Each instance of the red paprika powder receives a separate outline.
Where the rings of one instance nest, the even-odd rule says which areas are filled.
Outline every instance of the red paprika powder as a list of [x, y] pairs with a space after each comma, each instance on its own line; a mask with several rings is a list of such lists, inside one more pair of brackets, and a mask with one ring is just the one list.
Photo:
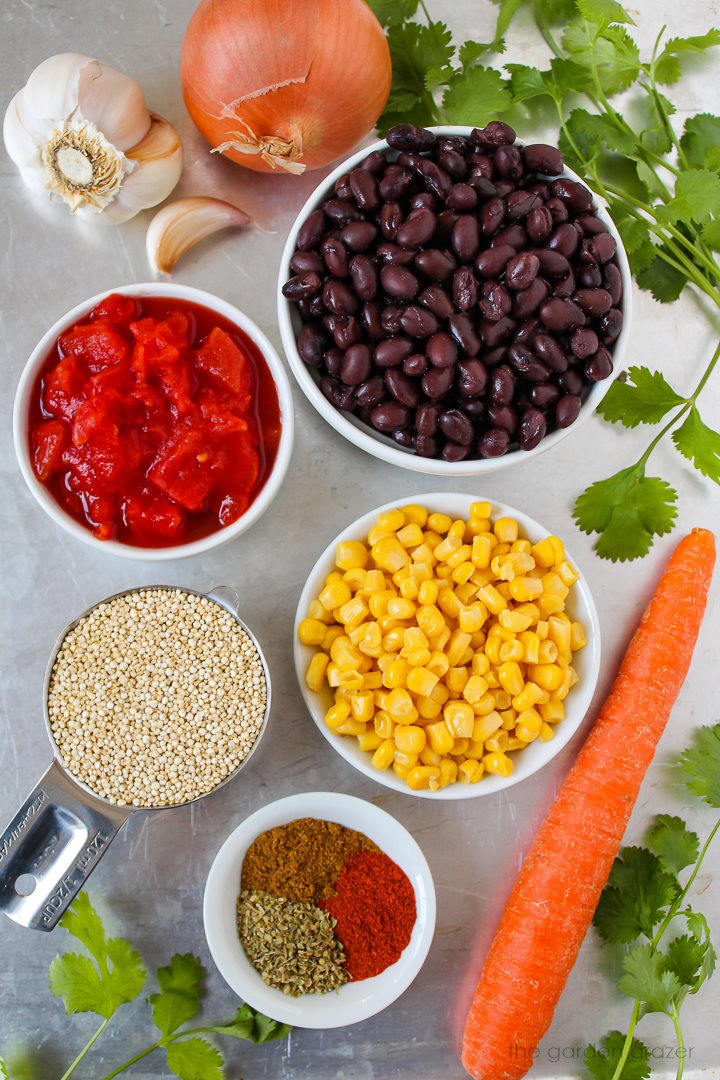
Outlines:
[[416, 919], [415, 891], [407, 876], [387, 855], [379, 851], [363, 850], [351, 856], [344, 864], [333, 897], [321, 900], [320, 904], [338, 921], [334, 932], [345, 948], [347, 969], [352, 979], [359, 980], [375, 976], [397, 961], [409, 942]]

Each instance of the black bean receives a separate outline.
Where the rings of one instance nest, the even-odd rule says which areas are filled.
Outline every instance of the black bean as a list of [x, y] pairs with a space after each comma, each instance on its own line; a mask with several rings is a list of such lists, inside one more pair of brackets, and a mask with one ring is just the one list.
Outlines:
[[486, 368], [480, 360], [467, 358], [457, 365], [457, 380], [459, 393], [464, 397], [468, 398], [477, 397], [483, 394], [486, 388], [488, 378]]
[[295, 274], [299, 274], [307, 272], [323, 273], [325, 269], [323, 261], [316, 251], [301, 251], [297, 250], [293, 255], [290, 261], [290, 268]]
[[308, 251], [317, 246], [323, 236], [325, 228], [325, 212], [322, 207], [310, 213], [298, 231], [297, 244], [298, 251]]
[[386, 401], [374, 407], [371, 414], [371, 423], [378, 431], [389, 432], [402, 429], [409, 425], [413, 415], [410, 409], [396, 401]]
[[615, 307], [619, 304], [623, 294], [622, 279], [621, 272], [616, 264], [608, 262], [603, 266], [602, 277], [602, 281], [603, 287], [611, 294], [612, 303]]
[[558, 428], [564, 428], [568, 427], [577, 419], [581, 406], [581, 397], [577, 394], [571, 394], [569, 393], [562, 396], [556, 403], [554, 412], [555, 422]]
[[554, 298], [542, 304], [539, 311], [540, 317], [547, 328], [553, 332], [561, 332], [585, 324], [585, 317], [581, 309], [570, 300]]
[[414, 435], [409, 431], [405, 429], [402, 430], [391, 432], [392, 439], [399, 445], [410, 450], [414, 445]]
[[450, 209], [466, 212], [473, 210], [476, 206], [478, 201], [478, 194], [469, 184], [463, 183], [456, 183], [450, 190], [445, 201], [445, 205]]
[[515, 387], [515, 380], [512, 369], [506, 364], [493, 368], [490, 374], [488, 393], [489, 399], [492, 403], [506, 405], [511, 403], [514, 395]]
[[413, 248], [427, 244], [431, 239], [436, 229], [438, 220], [436, 216], [430, 209], [420, 208], [411, 212], [409, 216], [397, 230], [397, 241], [402, 247]]
[[490, 281], [483, 284], [478, 305], [485, 319], [495, 322], [509, 315], [513, 304], [512, 296], [505, 286], [496, 282]]
[[[512, 346], [508, 351], [508, 355], [515, 369], [528, 383], [546, 383], [550, 376], [550, 369], [540, 361], [536, 359], [533, 353], [520, 346]], [[523, 356], [513, 355], [513, 350], [523, 349]]]
[[490, 424], [496, 427], [501, 428], [512, 434], [517, 429], [518, 418], [516, 410], [511, 405], [491, 404], [487, 411], [487, 416]]
[[[486, 368], [491, 369], [505, 362], [507, 358], [507, 347], [501, 345], [487, 350], [483, 354], [482, 361]], [[488, 324], [491, 326], [496, 327], [501, 324]]]
[[573, 333], [570, 339], [570, 348], [574, 355], [581, 359], [586, 359], [596, 353], [599, 345], [599, 341], [596, 332], [590, 328], [578, 328]]
[[412, 353], [414, 347], [411, 341], [403, 337], [392, 337], [381, 341], [375, 348], [374, 358], [376, 366], [380, 368], [387, 368], [401, 365], [406, 358]]
[[589, 189], [582, 184], [567, 177], [563, 177], [554, 181], [551, 186], [553, 197], [561, 200], [575, 213], [582, 213], [592, 208], [592, 194]]
[[557, 251], [568, 259], [575, 253], [579, 243], [577, 231], [573, 227], [571, 223], [565, 223], [557, 226], [547, 241], [547, 248]]
[[546, 434], [547, 426], [545, 415], [536, 407], [527, 408], [521, 417], [518, 432], [518, 440], [521, 450], [528, 451], [535, 448]]
[[502, 230], [494, 236], [490, 242], [490, 247], [493, 248], [502, 245], [508, 245], [514, 248], [516, 252], [521, 251], [527, 244], [527, 235], [523, 226], [518, 223], [513, 223]]
[[372, 360], [370, 350], [366, 344], [354, 344], [345, 351], [340, 376], [344, 384], [351, 386], [358, 386], [369, 378], [372, 370]]
[[356, 404], [354, 397], [352, 388], [344, 385], [337, 380], [328, 376], [321, 378], [321, 389], [325, 395], [335, 407], [341, 410], [351, 412], [355, 410]]
[[475, 261], [475, 269], [482, 278], [489, 279], [497, 279], [503, 272], [507, 264], [516, 254], [516, 249], [508, 245], [503, 244], [485, 249], [477, 257]]
[[579, 372], [575, 369], [569, 369], [559, 375], [557, 379], [557, 384], [562, 391], [567, 394], [576, 395], [580, 395], [583, 385], [583, 380]]
[[448, 319], [456, 310], [453, 301], [444, 288], [438, 284], [431, 284], [424, 289], [418, 296], [418, 302], [429, 310], [440, 319]]
[[382, 287], [386, 293], [390, 296], [402, 299], [412, 299], [417, 295], [419, 284], [417, 277], [409, 270], [401, 266], [393, 265], [384, 265], [380, 272], [380, 279]]
[[444, 200], [452, 186], [453, 181], [446, 171], [434, 162], [424, 158], [417, 164], [416, 171], [421, 177], [425, 188], [442, 200]]
[[533, 352], [550, 368], [556, 372], [564, 372], [568, 366], [568, 358], [565, 351], [549, 333], [539, 332], [535, 336], [533, 342]]
[[555, 224], [561, 224], [569, 220], [569, 211], [566, 205], [559, 199], [553, 197], [545, 202], [546, 207], [550, 212]]
[[530, 388], [530, 400], [534, 406], [544, 410], [556, 403], [560, 396], [560, 392], [556, 385], [548, 382], [538, 382]]
[[384, 337], [385, 331], [382, 325], [381, 318], [382, 306], [377, 302], [373, 301], [363, 304], [361, 315], [361, 321], [364, 329], [368, 337], [374, 340], [378, 340]]
[[397, 233], [403, 222], [404, 218], [400, 205], [396, 202], [383, 203], [378, 217], [380, 229], [386, 240], [395, 240]]
[[340, 317], [327, 311], [322, 318], [322, 324], [324, 328], [329, 334], [333, 334], [340, 318]]
[[505, 203], [500, 197], [496, 196], [487, 201], [481, 208], [479, 217], [483, 234], [487, 236], [497, 232], [501, 225], [505, 217], [506, 209]]
[[311, 323], [303, 325], [298, 335], [297, 342], [298, 352], [305, 363], [311, 366], [318, 367], [322, 362], [326, 339], [319, 327]]
[[432, 368], [426, 372], [421, 381], [422, 389], [426, 396], [432, 399], [439, 399], [445, 396], [450, 390], [453, 384], [455, 372], [453, 368]]
[[406, 358], [403, 362], [402, 369], [406, 374], [415, 378], [421, 377], [428, 370], [428, 361], [426, 356], [421, 353], [416, 353]]
[[419, 434], [415, 438], [415, 451], [420, 456], [431, 458], [438, 458], [441, 452], [441, 443], [436, 437]]
[[500, 177], [514, 181], [516, 181], [522, 176], [524, 169], [522, 155], [520, 149], [514, 146], [507, 146], [503, 145], [496, 150], [493, 156], [493, 161], [496, 172]]
[[509, 194], [506, 199], [507, 213], [507, 217], [509, 221], [517, 221], [527, 217], [530, 213], [538, 204], [539, 200], [538, 196], [531, 192], [522, 190], [516, 190]]
[[342, 349], [346, 349], [352, 345], [362, 342], [364, 336], [361, 324], [354, 316], [339, 316], [334, 327], [333, 334], [336, 346]]
[[[486, 347], [491, 350], [503, 342], [507, 340], [515, 329], [517, 324], [510, 318], [505, 317], [496, 321], [485, 319], [481, 319], [478, 325], [478, 329], [482, 340]], [[490, 363], [486, 354], [483, 358], [486, 363]]]
[[438, 426], [439, 417], [443, 411], [441, 405], [435, 402], [426, 402], [418, 407], [415, 417], [415, 428], [419, 435], [426, 436], [432, 436], [436, 434]]
[[341, 240], [335, 237], [328, 237], [321, 244], [320, 250], [327, 268], [334, 277], [346, 277], [348, 274], [348, 260], [346, 247]]
[[337, 347], [329, 350], [325, 353], [324, 360], [325, 367], [330, 375], [339, 378], [341, 373], [342, 365], [344, 358], [344, 350]]
[[322, 282], [318, 274], [312, 271], [308, 271], [292, 277], [284, 284], [282, 290], [283, 296], [292, 301], [296, 301], [316, 295], [322, 290]]
[[390, 304], [383, 308], [380, 317], [381, 322], [384, 332], [389, 335], [396, 335], [400, 333], [401, 328], [401, 324], [400, 320], [403, 312], [402, 306]]
[[355, 391], [355, 398], [359, 406], [364, 407], [372, 407], [380, 402], [385, 395], [385, 384], [381, 375], [375, 375], [357, 387]]
[[352, 199], [353, 197], [349, 181], [349, 174], [345, 173], [335, 182], [334, 189], [335, 193], [339, 199]]
[[353, 197], [358, 206], [364, 210], [372, 210], [376, 208], [379, 202], [378, 187], [376, 179], [367, 169], [357, 168], [350, 173], [349, 180], [349, 186]]
[[443, 170], [455, 181], [464, 180], [468, 174], [468, 166], [463, 154], [452, 148], [443, 149], [438, 158], [438, 163]]
[[485, 406], [483, 401], [478, 398], [472, 398], [470, 399], [464, 399], [462, 403], [463, 411], [473, 420], [477, 420], [483, 417], [485, 413]]
[[384, 168], [387, 162], [385, 154], [380, 151], [374, 151], [366, 157], [361, 164], [360, 168], [368, 171], [375, 175], [379, 174]]
[[514, 335], [513, 339], [515, 343], [531, 345], [537, 331], [540, 325], [538, 318], [530, 318], [522, 323], [517, 329]]
[[416, 305], [411, 305], [404, 309], [400, 318], [400, 324], [403, 330], [412, 337], [419, 338], [428, 337], [436, 332], [438, 328], [437, 318], [429, 311]]
[[322, 292], [323, 302], [328, 310], [338, 315], [353, 314], [359, 309], [358, 299], [349, 287], [341, 281], [331, 278], [324, 286]]
[[472, 319], [463, 313], [450, 316], [448, 320], [448, 327], [453, 337], [459, 344], [466, 356], [473, 357], [477, 355], [481, 347], [481, 342], [476, 332]]
[[538, 196], [542, 203], [547, 201], [551, 196], [551, 192], [549, 184], [543, 181], [538, 181], [531, 183], [527, 183], [528, 176], [523, 183], [524, 183], [525, 190], [529, 191]]
[[552, 292], [553, 296], [565, 299], [572, 297], [576, 289], [576, 280], [574, 271], [571, 266], [566, 276], [555, 282]]
[[603, 281], [602, 273], [598, 264], [594, 263], [579, 266], [577, 274], [578, 285], [583, 288], [597, 288], [601, 286]]
[[431, 336], [426, 343], [425, 352], [428, 359], [433, 366], [439, 368], [446, 368], [455, 366], [458, 354], [457, 344], [447, 331], [439, 331]]
[[435, 211], [437, 208], [438, 201], [430, 192], [417, 192], [409, 196], [408, 205], [410, 210], [422, 208], [426, 208]]
[[443, 459], [449, 462], [457, 462], [466, 459], [470, 452], [470, 444], [463, 445], [450, 440], [443, 445], [442, 454]]
[[540, 261], [537, 256], [528, 252], [523, 252], [509, 259], [505, 269], [505, 281], [508, 287], [516, 291], [528, 288], [536, 277], [540, 269]]
[[540, 143], [526, 145], [522, 151], [526, 169], [530, 172], [536, 172], [548, 176], [558, 176], [563, 170], [563, 161], [561, 153], [557, 148]]
[[492, 121], [483, 129], [475, 129], [471, 135], [471, 140], [477, 130], [482, 131], [482, 140], [481, 145], [485, 145], [496, 146], [513, 144], [516, 139], [516, 134], [513, 128], [509, 124], [499, 121]]
[[479, 251], [479, 226], [476, 218], [468, 213], [459, 218], [453, 227], [451, 235], [451, 248], [459, 262], [465, 264], [472, 263]]
[[376, 295], [378, 286], [378, 275], [372, 258], [367, 255], [360, 254], [354, 256], [350, 261], [348, 268], [356, 294], [363, 301], [371, 300]]
[[550, 287], [545, 279], [537, 276], [527, 288], [514, 294], [512, 312], [515, 317], [525, 319], [534, 313], [550, 294]]
[[592, 382], [601, 381], [609, 377], [613, 370], [613, 365], [611, 356], [609, 352], [604, 346], [600, 346], [594, 356], [586, 361], [584, 367], [584, 374], [587, 381]]
[[586, 236], [592, 236], [607, 231], [607, 227], [603, 221], [593, 214], [585, 214], [576, 218], [576, 223], [582, 228], [583, 232]]
[[408, 407], [415, 409], [419, 405], [421, 398], [420, 388], [417, 381], [409, 376], [401, 368], [388, 368], [385, 373], [384, 379], [386, 387], [395, 400]]
[[410, 169], [395, 165], [390, 165], [378, 185], [379, 193], [383, 201], [388, 202], [396, 201], [406, 195], [413, 183], [413, 174]]
[[462, 312], [466, 312], [474, 307], [478, 301], [478, 286], [471, 267], [464, 266], [454, 272], [452, 286], [453, 298], [456, 308]]
[[527, 231], [531, 240], [536, 243], [540, 243], [546, 239], [551, 233], [553, 226], [553, 218], [546, 206], [536, 206], [529, 213], [526, 225]]
[[431, 150], [435, 144], [436, 140], [435, 134], [425, 129], [409, 124], [399, 124], [394, 126], [387, 132], [386, 139], [388, 145], [397, 150], [411, 152], [419, 152]]
[[612, 298], [609, 292], [600, 288], [580, 289], [573, 294], [573, 300], [588, 316], [595, 317], [603, 315], [612, 308]]
[[450, 279], [456, 267], [455, 261], [449, 253], [435, 248], [428, 248], [414, 256], [415, 267], [432, 281], [444, 282]]
[[472, 442], [474, 435], [473, 425], [463, 410], [452, 408], [441, 414], [439, 421], [439, 427], [447, 438], [463, 446], [467, 446]]
[[316, 296], [298, 301], [297, 306], [299, 312], [304, 320], [308, 321], [321, 318], [325, 313], [325, 309], [321, 294]]
[[545, 277], [556, 278], [560, 278], [566, 276], [570, 269], [570, 264], [567, 258], [558, 251], [545, 248], [533, 249], [533, 254], [539, 259], [540, 267], [540, 271]]
[[622, 330], [623, 320], [622, 312], [616, 308], [612, 308], [601, 318], [599, 326], [599, 335], [604, 344], [607, 345], [614, 343]]
[[477, 193], [479, 199], [486, 200], [496, 195], [496, 189], [494, 183], [486, 177], [473, 169], [471, 174], [467, 181], [468, 185]]
[[507, 452], [510, 440], [510, 436], [508, 431], [500, 427], [494, 427], [487, 430], [479, 439], [477, 445], [477, 449], [478, 455], [482, 458], [489, 458], [502, 456]]
[[445, 209], [437, 215], [438, 224], [433, 238], [434, 245], [442, 249], [449, 248], [453, 228], [455, 224], [461, 216], [459, 212], [454, 210]]
[[415, 169], [418, 164], [422, 159], [420, 154], [407, 151], [403, 151], [398, 155], [396, 163], [401, 166]]
[[437, 141], [438, 152], [443, 153], [452, 150], [465, 156], [471, 152], [472, 146], [469, 140], [463, 136], [455, 135], [439, 135]]
[[364, 251], [373, 243], [377, 235], [377, 227], [370, 222], [362, 221], [352, 223], [344, 227], [341, 231], [341, 238], [346, 247], [353, 251]]
[[587, 242], [593, 260], [603, 264], [609, 261], [615, 255], [617, 248], [616, 242], [610, 234], [606, 232], [597, 235]]
[[409, 266], [413, 263], [416, 257], [416, 253], [411, 249], [405, 249], [394, 243], [388, 241], [377, 246], [375, 253], [380, 260], [391, 265]]
[[337, 225], [344, 225], [354, 221], [358, 221], [362, 220], [362, 214], [355, 202], [348, 199], [335, 199], [327, 201], [324, 205], [324, 210], [326, 215]]

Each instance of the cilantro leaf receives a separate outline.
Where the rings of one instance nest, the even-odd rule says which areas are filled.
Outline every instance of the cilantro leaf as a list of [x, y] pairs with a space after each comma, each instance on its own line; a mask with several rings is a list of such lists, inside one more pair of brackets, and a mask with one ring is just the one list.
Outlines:
[[682, 935], [670, 942], [662, 962], [663, 970], [673, 972], [677, 978], [679, 983], [691, 990], [694, 990], [701, 971], [706, 950], [706, 945], [698, 941], [694, 936]]
[[687, 778], [685, 782], [690, 792], [702, 799], [712, 807], [720, 809], [720, 723], [711, 727], [705, 726], [695, 730], [693, 746], [685, 750], [681, 756], [680, 765]]
[[594, 64], [605, 94], [614, 94], [628, 88], [636, 79], [640, 71], [639, 47], [624, 28], [619, 26], [599, 27], [582, 20], [577, 20], [570, 23], [563, 34], [562, 43], [572, 60], [588, 71], [592, 70]]
[[78, 1012], [92, 1012], [107, 1019], [114, 1013], [116, 1006], [111, 1002], [98, 972], [90, 958], [76, 953], [56, 954], [51, 963], [48, 976], [51, 991], [55, 997], [62, 997], [67, 1014]]
[[547, 74], [534, 67], [518, 64], [505, 64], [506, 69], [510, 74], [510, 91], [514, 104], [546, 95], [551, 94], [551, 88], [547, 78]]
[[668, 223], [682, 222], [688, 224], [692, 221], [702, 224], [710, 220], [711, 215], [720, 214], [720, 176], [706, 168], [688, 170], [677, 176], [674, 197], [663, 206], [659, 206], [656, 211], [659, 220]]
[[666, 1012], [680, 990], [680, 984], [674, 972], [663, 969], [664, 957], [659, 953], [653, 952], [650, 944], [641, 944], [635, 946], [623, 959], [623, 968], [625, 973], [618, 981], [618, 989], [623, 993], [642, 1002], [641, 1015], [653, 1012]]
[[694, 404], [684, 422], [672, 435], [672, 439], [679, 452], [692, 463], [701, 474], [720, 485], [720, 434], [704, 424]]
[[656, 60], [654, 68], [655, 77], [658, 82], [665, 84], [671, 84], [677, 81], [682, 74], [681, 67], [678, 57], [689, 54], [701, 54], [708, 49], [720, 44], [720, 30], [713, 28], [703, 35], [684, 38], [676, 37], [670, 39]]
[[688, 162], [692, 167], [712, 169], [716, 171], [720, 171], [720, 118], [708, 113], [701, 113], [690, 117], [686, 120], [680, 142], [683, 151]]
[[242, 1038], [257, 1044], [284, 1038], [292, 1030], [290, 1026], [279, 1022], [253, 1010], [248, 1004], [243, 1004], [238, 1010], [234, 1018], [227, 1023], [211, 1027], [213, 1032], [236, 1038]]
[[148, 999], [152, 1006], [153, 1020], [164, 1036], [168, 1035], [196, 1015], [200, 1004], [201, 987], [205, 972], [203, 966], [198, 958], [190, 953], [173, 955], [170, 965], [158, 968], [156, 976], [160, 991], [153, 994]]
[[419, 0], [365, 0], [383, 27], [397, 23], [401, 23], [413, 17], [417, 11]]
[[656, 300], [662, 303], [670, 303], [677, 299], [688, 282], [687, 276], [681, 271], [672, 266], [661, 256], [657, 252], [666, 250], [662, 246], [654, 249], [653, 257], [644, 268], [635, 274], [636, 280], [640, 288], [650, 291]]
[[720, 219], [713, 219], [702, 227], [701, 233], [703, 241], [713, 250], [720, 251]]
[[[625, 1044], [626, 1036], [617, 1030], [609, 1032], [602, 1040], [602, 1049], [598, 1050], [592, 1045], [588, 1046], [584, 1060], [587, 1072], [596, 1080], [613, 1080]], [[649, 1049], [639, 1040], [633, 1037], [630, 1050], [618, 1080], [647, 1080], [651, 1073]]]
[[0, 1076], [5, 1080], [10, 1080], [9, 1074], [7, 1070], [7, 1066], [2, 1058], [0, 1058]]
[[705, 951], [700, 972], [698, 986], [691, 992], [695, 992], [699, 987], [700, 983], [711, 977], [715, 969], [717, 956], [710, 940], [710, 930], [705, 916], [687, 909], [685, 913], [688, 928], [696, 941], [705, 946]]
[[575, 0], [536, 0], [538, 20], [542, 25], [557, 25], [567, 23], [576, 13], [576, 9]]
[[83, 944], [95, 959], [100, 963], [106, 955], [106, 934], [100, 917], [92, 906], [87, 892], [81, 891], [59, 921], [59, 925]]
[[505, 81], [497, 70], [481, 66], [476, 66], [453, 76], [443, 98], [443, 109], [448, 122], [454, 124], [481, 125], [506, 110], [512, 101]]
[[599, 24], [622, 23], [629, 23], [634, 25], [634, 21], [620, 4], [615, 0], [576, 0], [577, 9], [588, 22]]
[[528, 0], [500, 0], [499, 10], [497, 18], [495, 31], [492, 41], [485, 43], [467, 41], [461, 46], [459, 57], [463, 69], [472, 66], [485, 52], [505, 52], [505, 35], [518, 10], [527, 4]]
[[198, 1037], [193, 1037], [185, 1040], [171, 1042], [166, 1046], [167, 1064], [172, 1073], [182, 1080], [223, 1080], [222, 1068], [224, 1063], [222, 1056], [219, 1051], [206, 1040]]
[[616, 380], [598, 407], [598, 411], [609, 423], [621, 422], [626, 428], [634, 428], [641, 423], [656, 424], [674, 407], [683, 403], [684, 399], [673, 390], [659, 371], [650, 371], [646, 366], [631, 366], [627, 372], [627, 380], [622, 382], [622, 376]]
[[678, 887], [676, 878], [664, 870], [658, 857], [646, 849], [639, 847], [624, 847], [616, 858], [592, 921], [603, 939], [617, 943], [630, 943], [642, 934], [651, 939], [654, 927], [662, 921], [666, 909], [677, 895]]
[[697, 834], [689, 830], [680, 817], [663, 814], [659, 814], [648, 833], [648, 842], [663, 864], [671, 873], [676, 874], [686, 867], [694, 864], [697, 859], [699, 850], [699, 840]]
[[595, 532], [601, 533], [595, 547], [600, 557], [623, 561], [647, 555], [655, 537], [664, 535], [672, 530], [677, 513], [677, 492], [666, 482], [656, 477], [648, 477], [636, 466], [631, 466], [604, 480], [595, 482], [577, 498], [573, 511], [575, 520], [581, 530], [589, 534]]
[[412, 120], [405, 115], [401, 118], [409, 123], [430, 124], [437, 120], [435, 107], [425, 87], [425, 76], [430, 71], [444, 68], [449, 64], [454, 51], [450, 32], [443, 22], [434, 22], [427, 26], [412, 22], [403, 25], [394, 22], [387, 31], [387, 40], [390, 51], [392, 67], [392, 83], [390, 96], [379, 129], [386, 131], [390, 125], [385, 114], [404, 113], [414, 105]]

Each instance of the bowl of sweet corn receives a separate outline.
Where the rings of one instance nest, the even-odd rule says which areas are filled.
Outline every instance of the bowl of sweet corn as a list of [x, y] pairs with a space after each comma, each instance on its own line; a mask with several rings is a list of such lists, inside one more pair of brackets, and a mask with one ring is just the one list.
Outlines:
[[390, 502], [357, 519], [329, 544], [312, 569], [300, 598], [295, 622], [294, 661], [303, 698], [317, 726], [336, 751], [358, 770], [389, 788], [421, 797], [457, 799], [493, 793], [532, 775], [558, 753], [578, 728], [590, 705], [599, 674], [600, 638], [598, 617], [588, 584], [562, 542], [530, 517], [511, 507], [460, 493], [427, 494], [405, 504]]

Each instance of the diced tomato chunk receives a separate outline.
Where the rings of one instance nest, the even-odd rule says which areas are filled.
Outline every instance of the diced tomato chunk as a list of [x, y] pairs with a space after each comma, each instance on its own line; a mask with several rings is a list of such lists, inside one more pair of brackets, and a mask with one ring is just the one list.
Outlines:
[[32, 432], [32, 459], [35, 471], [39, 479], [43, 482], [52, 474], [60, 469], [62, 464], [63, 452], [68, 442], [66, 426], [58, 420], [49, 420], [40, 425]]
[[137, 312], [137, 302], [131, 297], [119, 294], [111, 294], [96, 306], [91, 314], [91, 318], [105, 320], [114, 326], [126, 328]]
[[158, 488], [188, 510], [194, 511], [203, 506], [216, 481], [228, 467], [228, 454], [215, 448], [205, 433], [198, 430], [182, 430], [164, 445], [148, 473], [148, 479]]
[[90, 323], [80, 324], [61, 335], [59, 345], [64, 356], [72, 356], [82, 361], [90, 372], [95, 374], [113, 365], [127, 360], [130, 354], [130, 345], [111, 325], [103, 320], [95, 320]]
[[134, 378], [129, 363], [119, 362], [92, 376], [88, 381], [88, 386], [92, 388], [92, 392], [101, 391], [108, 389], [127, 394], [132, 391], [134, 384]]
[[248, 431], [248, 422], [237, 415], [232, 411], [218, 402], [215, 392], [210, 388], [202, 388], [196, 396], [195, 401], [199, 407], [202, 418], [207, 421], [214, 433], [221, 434], [241, 433]]
[[113, 390], [107, 390], [101, 393], [95, 393], [79, 405], [76, 411], [72, 428], [72, 442], [75, 447], [83, 446], [96, 431], [107, 431], [112, 439], [116, 436], [122, 425], [126, 425], [132, 419], [128, 412], [127, 397]]
[[84, 398], [84, 378], [77, 360], [73, 357], [66, 357], [47, 373], [43, 380], [42, 403], [44, 410], [54, 416], [67, 422], [71, 421], [79, 404]]
[[158, 536], [166, 538], [177, 538], [183, 527], [185, 519], [183, 511], [167, 497], [150, 493], [146, 488], [138, 494], [129, 496], [123, 503], [123, 512], [125, 523], [132, 533], [139, 537], [148, 536]]
[[91, 495], [102, 495], [121, 492], [124, 486], [130, 482], [143, 457], [138, 434], [131, 431], [121, 433], [109, 425], [94, 432], [81, 447], [73, 447], [66, 452], [65, 460], [72, 468], [71, 486], [76, 490], [81, 490]]
[[196, 367], [213, 382], [239, 396], [250, 396], [252, 391], [252, 374], [248, 356], [245, 350], [240, 347], [228, 333], [218, 327], [214, 327], [207, 336], [202, 345], [195, 355]]

